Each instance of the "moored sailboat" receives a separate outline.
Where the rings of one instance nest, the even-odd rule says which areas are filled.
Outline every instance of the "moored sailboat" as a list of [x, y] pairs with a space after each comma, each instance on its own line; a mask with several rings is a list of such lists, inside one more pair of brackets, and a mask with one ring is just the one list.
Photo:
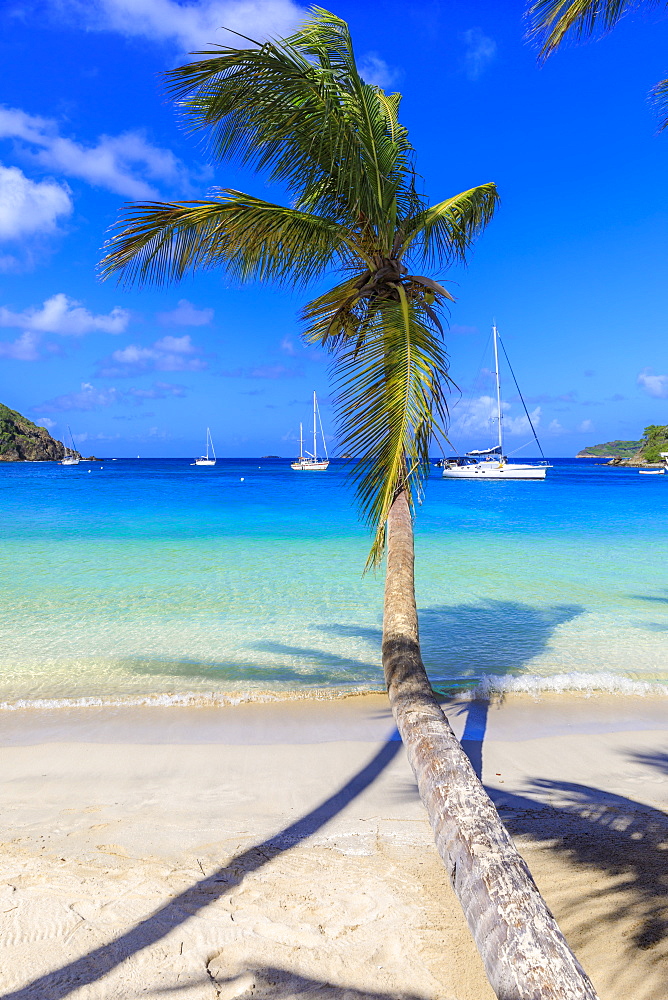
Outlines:
[[75, 449], [71, 430], [68, 424], [67, 429], [70, 437], [71, 447], [65, 446], [65, 454], [60, 463], [62, 466], [74, 466], [79, 464], [80, 460], [80, 455]]
[[[503, 417], [501, 401], [501, 387], [499, 369], [499, 354], [498, 349], [499, 339], [496, 323], [492, 328], [495, 368], [497, 414], [498, 443], [489, 448], [471, 450], [464, 455], [444, 459], [442, 463], [443, 477], [451, 479], [542, 480], [546, 479], [546, 470], [551, 467], [546, 461], [538, 464], [511, 462], [505, 455], [503, 436]], [[542, 449], [538, 440], [535, 429], [520, 393], [528, 422], [542, 455]]]
[[[291, 468], [296, 471], [325, 471], [328, 467], [329, 461], [326, 444], [315, 391], [313, 394], [313, 452], [312, 454], [305, 450], [303, 444], [303, 426], [300, 422], [300, 454], [297, 460], [291, 464]], [[318, 458], [317, 451], [317, 422], [319, 422], [324, 454], [324, 459]]]
[[[197, 466], [216, 466], [216, 460], [215, 451], [209, 427], [206, 428], [206, 455], [195, 459], [194, 463], [190, 464]], [[210, 458], [209, 451], [211, 449], [211, 456]]]

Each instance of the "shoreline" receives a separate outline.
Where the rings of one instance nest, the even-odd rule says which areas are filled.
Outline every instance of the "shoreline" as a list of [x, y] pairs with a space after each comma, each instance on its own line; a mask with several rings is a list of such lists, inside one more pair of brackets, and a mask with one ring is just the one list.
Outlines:
[[[7, 713], [2, 719], [0, 747], [62, 742], [171, 744], [292, 745], [340, 741], [369, 742], [390, 738], [395, 729], [386, 694], [370, 692], [322, 699], [298, 696], [284, 699], [255, 700], [219, 705], [96, 705], [52, 708], [22, 707]], [[633, 732], [665, 729], [666, 698], [646, 695], [628, 696], [603, 692], [539, 693], [513, 692], [482, 698], [461, 697], [441, 699], [442, 707], [459, 739], [472, 726], [484, 739], [518, 741], [546, 736]], [[467, 721], [473, 713], [478, 722]]]

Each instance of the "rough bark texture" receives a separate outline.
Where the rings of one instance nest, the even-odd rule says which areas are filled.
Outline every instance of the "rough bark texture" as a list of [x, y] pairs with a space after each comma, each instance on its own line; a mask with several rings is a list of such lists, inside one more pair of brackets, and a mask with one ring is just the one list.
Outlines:
[[0, 461], [58, 461], [64, 457], [65, 449], [62, 443], [52, 438], [47, 429], [38, 425], [0, 403]]
[[492, 986], [500, 1000], [597, 1000], [594, 988], [571, 951], [518, 852], [434, 696], [421, 659], [414, 589], [414, 561], [412, 521], [405, 493], [394, 501], [388, 520], [388, 544], [383, 643], [383, 665], [392, 710], [434, 831], [437, 848], [446, 866]]

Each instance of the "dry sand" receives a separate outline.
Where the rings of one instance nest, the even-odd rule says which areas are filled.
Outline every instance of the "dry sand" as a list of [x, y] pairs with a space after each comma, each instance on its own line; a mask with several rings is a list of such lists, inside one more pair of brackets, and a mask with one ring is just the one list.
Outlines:
[[[191, 1000], [222, 998], [419, 998], [445, 1000], [486, 1000], [493, 996], [439, 858], [400, 744], [394, 741], [384, 698], [369, 696], [333, 702], [243, 706], [219, 709], [141, 709], [3, 713], [0, 911], [0, 994], [18, 1000], [158, 997]], [[448, 708], [457, 732], [465, 731], [472, 759], [483, 762], [483, 778], [569, 940], [605, 1000], [665, 1000], [668, 995], [668, 741], [664, 731], [668, 700], [512, 696], [499, 705], [457, 704]]]

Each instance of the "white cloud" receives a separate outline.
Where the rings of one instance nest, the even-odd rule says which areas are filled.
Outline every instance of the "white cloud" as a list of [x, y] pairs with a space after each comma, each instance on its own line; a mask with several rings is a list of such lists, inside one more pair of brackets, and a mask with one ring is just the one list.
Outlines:
[[651, 368], [646, 368], [637, 376], [637, 382], [647, 395], [657, 398], [668, 398], [668, 375], [654, 375]]
[[582, 433], [588, 433], [594, 431], [594, 425], [592, 420], [587, 419], [587, 420], [582, 421], [577, 430]]
[[0, 356], [14, 360], [27, 361], [36, 361], [40, 359], [40, 355], [38, 349], [39, 338], [36, 334], [26, 331], [13, 342], [0, 342]]
[[46, 428], [46, 429], [50, 430], [57, 426], [56, 422], [47, 417], [42, 417], [36, 419], [35, 423]]
[[157, 318], [160, 323], [166, 325], [197, 326], [207, 325], [212, 321], [215, 311], [211, 308], [198, 309], [186, 299], [180, 299], [175, 310], [157, 314]]
[[474, 27], [462, 33], [462, 38], [465, 44], [464, 64], [466, 74], [470, 80], [477, 80], [495, 58], [497, 48], [495, 40], [483, 34], [480, 28]]
[[115, 31], [126, 36], [147, 38], [150, 42], [171, 42], [187, 52], [214, 44], [230, 43], [243, 46], [243, 39], [226, 34], [221, 28], [226, 27], [258, 41], [271, 37], [281, 37], [292, 32], [305, 15], [306, 11], [291, 0], [202, 0], [198, 3], [179, 3], [174, 0], [58, 0], [58, 10], [68, 10], [89, 29]]
[[149, 347], [131, 344], [124, 348], [113, 352], [110, 359], [101, 362], [99, 374], [104, 377], [123, 377], [136, 375], [151, 371], [201, 371], [207, 367], [206, 362], [195, 356], [197, 351], [188, 334], [181, 337], [165, 336]]
[[[57, 123], [53, 120], [30, 115], [20, 109], [0, 107], [0, 138], [13, 138], [38, 149], [32, 153], [32, 159], [42, 167], [82, 179], [91, 184], [136, 199], [154, 199], [159, 192], [144, 179], [147, 177], [173, 184], [183, 182], [185, 175], [183, 166], [172, 152], [152, 145], [141, 131], [129, 131], [116, 136], [101, 135], [95, 146], [87, 146], [59, 135]], [[48, 182], [63, 192], [55, 182]]]
[[[457, 432], [468, 434], [496, 432], [497, 422], [497, 406], [496, 399], [491, 396], [485, 395], [458, 406], [455, 411], [456, 418], [454, 426]], [[511, 405], [505, 401], [502, 405], [504, 432], [513, 435], [531, 434], [531, 427], [525, 414], [514, 416], [510, 415]], [[530, 414], [534, 427], [539, 426], [541, 414], [541, 407], [537, 406]]]
[[22, 328], [27, 331], [58, 334], [66, 336], [80, 336], [93, 331], [100, 331], [112, 334], [120, 334], [126, 329], [130, 316], [127, 310], [115, 306], [108, 314], [96, 315], [91, 313], [75, 300], [69, 298], [63, 293], [57, 293], [45, 301], [41, 307], [32, 307], [18, 313], [0, 306], [0, 326]]
[[15, 239], [38, 233], [49, 233], [56, 229], [59, 218], [69, 215], [72, 211], [72, 203], [68, 190], [53, 180], [31, 181], [18, 167], [5, 167], [0, 164], [0, 239]]
[[562, 434], [566, 432], [566, 429], [561, 425], [557, 419], [553, 419], [549, 424], [547, 429], [549, 433], [557, 435], [558, 434]]
[[398, 79], [398, 73], [384, 60], [375, 52], [369, 52], [361, 58], [358, 68], [360, 75], [366, 83], [372, 84], [378, 87], [385, 89], [392, 85]]

